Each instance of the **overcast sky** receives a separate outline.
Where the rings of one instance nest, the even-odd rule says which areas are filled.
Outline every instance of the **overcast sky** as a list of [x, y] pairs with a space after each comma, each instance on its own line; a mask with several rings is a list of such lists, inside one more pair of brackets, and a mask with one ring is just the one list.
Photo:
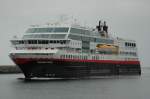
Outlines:
[[78, 19], [81, 23], [85, 23], [91, 27], [95, 27], [98, 23], [98, 19], [106, 20], [108, 25], [109, 25], [109, 31], [112, 35], [120, 37], [125, 38], [133, 39], [137, 41], [140, 60], [143, 67], [145, 66], [149, 66], [150, 68], [150, 61], [149, 56], [150, 52], [150, 44], [149, 46], [150, 40], [150, 6], [150, 0], [0, 0], [0, 60], [0, 65], [4, 65], [13, 64], [13, 62], [9, 59], [8, 54], [11, 49], [9, 40], [14, 36], [12, 35], [20, 35], [30, 26], [28, 25], [37, 24], [43, 24], [51, 21], [56, 19], [61, 15], [69, 15], [73, 16]]

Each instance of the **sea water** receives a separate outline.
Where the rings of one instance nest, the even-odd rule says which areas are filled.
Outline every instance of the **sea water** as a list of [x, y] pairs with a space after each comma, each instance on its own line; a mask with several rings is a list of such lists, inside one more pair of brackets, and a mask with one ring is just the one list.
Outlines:
[[73, 80], [65, 79], [35, 79], [32, 81], [26, 81], [22, 78], [24, 78], [23, 74], [1, 74], [0, 77], [0, 99], [150, 99], [150, 69], [147, 68], [142, 70], [142, 75], [140, 76], [118, 76], [104, 77], [88, 79], [71, 79]]

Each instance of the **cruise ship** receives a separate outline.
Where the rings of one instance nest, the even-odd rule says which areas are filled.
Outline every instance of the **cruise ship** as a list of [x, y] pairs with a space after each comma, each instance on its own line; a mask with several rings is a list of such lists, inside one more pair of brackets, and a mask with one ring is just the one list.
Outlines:
[[141, 69], [137, 51], [137, 45], [135, 41], [116, 37], [112, 37], [108, 32], [108, 27], [105, 21], [99, 21], [97, 26], [93, 28], [81, 25], [76, 22], [69, 23], [61, 22], [50, 23], [45, 25], [33, 25], [28, 28], [21, 38], [16, 38], [16, 37], [11, 40], [12, 49], [9, 55], [13, 61], [22, 71], [26, 79], [30, 79], [35, 77], [40, 78], [38, 77], [47, 78], [73, 78], [96, 77], [104, 76], [121, 75], [141, 75]]

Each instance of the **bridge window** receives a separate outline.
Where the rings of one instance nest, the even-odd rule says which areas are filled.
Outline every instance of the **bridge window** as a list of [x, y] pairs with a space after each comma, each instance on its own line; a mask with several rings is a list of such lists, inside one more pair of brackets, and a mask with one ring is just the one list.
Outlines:
[[57, 33], [64, 32], [68, 32], [69, 28], [67, 27], [55, 27], [53, 28], [31, 28], [26, 31], [26, 33], [53, 33], [51, 32]]
[[90, 35], [90, 31], [88, 30], [79, 29], [75, 28], [71, 28], [70, 32], [73, 33], [79, 34]]

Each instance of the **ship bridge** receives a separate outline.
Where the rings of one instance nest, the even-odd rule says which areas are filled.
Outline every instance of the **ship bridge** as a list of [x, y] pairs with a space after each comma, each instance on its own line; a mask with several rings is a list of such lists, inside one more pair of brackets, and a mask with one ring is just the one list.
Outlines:
[[35, 27], [37, 28], [30, 28], [28, 29], [23, 37], [23, 39], [65, 39], [67, 34], [69, 30], [69, 27], [43, 27], [39, 28]]

